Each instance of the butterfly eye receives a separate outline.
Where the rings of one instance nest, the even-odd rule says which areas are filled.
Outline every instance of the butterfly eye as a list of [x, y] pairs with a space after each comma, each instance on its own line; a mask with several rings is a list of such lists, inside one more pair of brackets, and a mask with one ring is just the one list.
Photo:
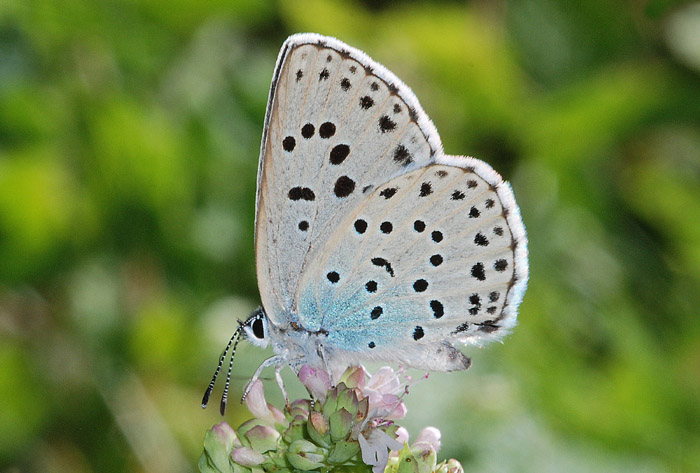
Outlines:
[[264, 339], [264, 328], [262, 318], [257, 318], [253, 321], [252, 326], [253, 335], [259, 339]]

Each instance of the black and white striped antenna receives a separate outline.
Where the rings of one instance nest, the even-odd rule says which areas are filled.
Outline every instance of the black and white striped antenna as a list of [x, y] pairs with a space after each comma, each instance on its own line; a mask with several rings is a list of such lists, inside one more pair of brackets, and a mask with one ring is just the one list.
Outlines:
[[220, 405], [220, 412], [223, 417], [225, 413], [230, 382], [230, 377], [234, 358], [238, 343], [240, 339], [240, 334], [244, 327], [244, 323], [240, 323], [239, 327], [235, 331], [224, 350], [219, 360], [218, 365], [214, 373], [210, 383], [204, 394], [202, 401], [202, 408], [206, 408], [207, 406], [217, 378], [229, 350], [232, 347], [230, 360], [227, 375], [226, 382]]

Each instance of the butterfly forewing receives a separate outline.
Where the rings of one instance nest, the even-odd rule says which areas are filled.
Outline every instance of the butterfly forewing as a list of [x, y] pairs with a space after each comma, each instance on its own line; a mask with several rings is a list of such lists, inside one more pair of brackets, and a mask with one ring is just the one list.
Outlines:
[[[389, 72], [373, 63], [360, 52], [343, 46], [342, 43], [289, 41], [280, 56], [268, 106], [267, 128], [262, 147], [256, 230], [256, 246], [258, 279], [264, 306], [273, 322], [281, 322], [282, 313], [299, 313], [300, 277], [327, 247], [326, 243], [347, 215], [352, 214], [374, 190], [394, 177], [430, 163], [437, 151], [432, 126], [423, 116], [413, 95]], [[309, 329], [319, 325], [320, 320], [311, 318]], [[375, 68], [381, 68], [381, 75], [375, 74]]]

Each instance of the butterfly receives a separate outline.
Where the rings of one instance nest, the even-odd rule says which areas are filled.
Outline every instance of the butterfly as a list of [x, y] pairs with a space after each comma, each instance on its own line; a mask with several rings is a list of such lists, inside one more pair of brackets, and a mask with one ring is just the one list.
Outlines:
[[224, 413], [233, 358], [241, 334], [256, 346], [272, 346], [275, 355], [261, 363], [250, 382], [258, 378], [263, 368], [272, 366], [284, 394], [280, 371], [286, 365], [297, 371], [304, 363], [333, 373], [360, 362], [377, 361], [430, 370], [449, 371], [468, 369], [471, 361], [456, 346], [499, 340], [514, 326], [528, 278], [527, 237], [511, 187], [488, 164], [475, 158], [445, 154], [437, 131], [410, 89], [390, 71], [359, 50], [331, 37], [307, 33], [290, 36], [281, 48], [274, 71], [265, 118], [258, 171], [255, 234], [256, 271], [262, 306], [238, 327], [224, 351], [202, 402], [206, 405], [227, 352], [233, 346], [221, 409]]

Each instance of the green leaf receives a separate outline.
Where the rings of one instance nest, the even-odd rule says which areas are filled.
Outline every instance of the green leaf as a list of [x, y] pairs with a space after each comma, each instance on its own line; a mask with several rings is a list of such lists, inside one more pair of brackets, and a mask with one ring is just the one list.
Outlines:
[[397, 473], [420, 473], [416, 459], [409, 447], [406, 445], [399, 451], [399, 457]]
[[348, 461], [360, 451], [359, 443], [355, 441], [350, 441], [340, 440], [333, 445], [328, 456], [328, 462], [338, 464]]
[[341, 408], [329, 416], [330, 431], [331, 439], [334, 441], [345, 439], [349, 433], [353, 423], [353, 415], [345, 409]]

